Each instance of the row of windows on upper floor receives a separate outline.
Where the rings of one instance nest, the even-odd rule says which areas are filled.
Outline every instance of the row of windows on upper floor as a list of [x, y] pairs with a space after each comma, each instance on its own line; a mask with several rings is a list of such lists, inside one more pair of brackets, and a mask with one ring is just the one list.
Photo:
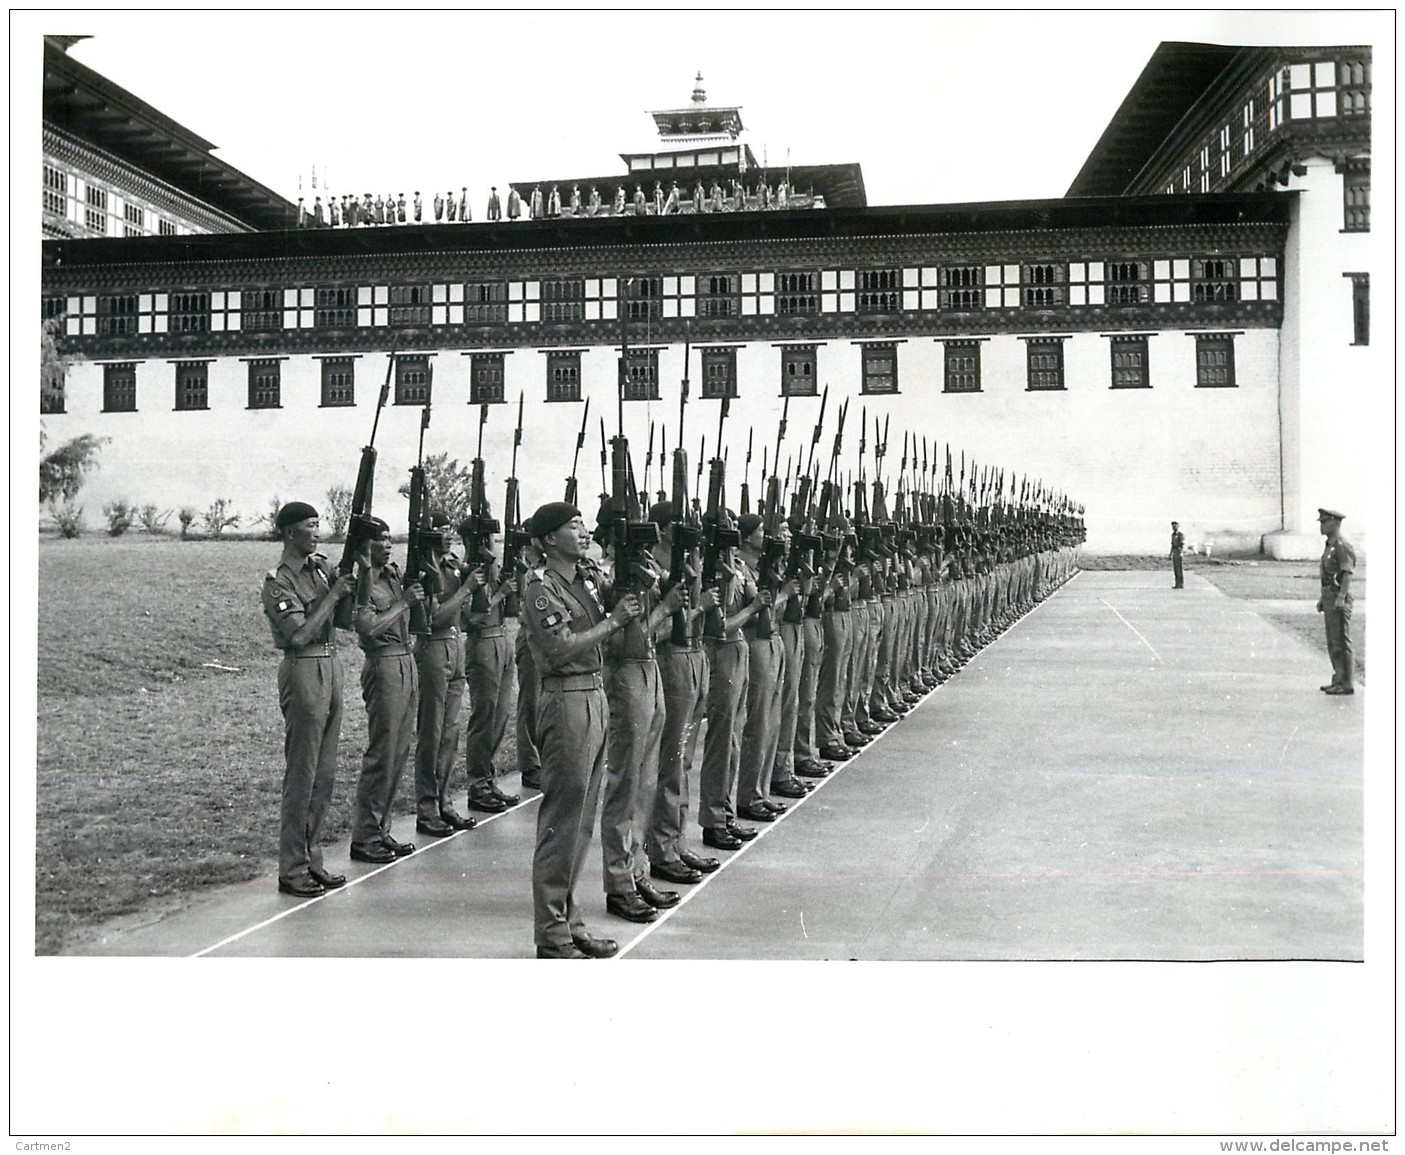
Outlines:
[[[1110, 335], [1110, 387], [1116, 389], [1151, 388], [1148, 334]], [[1195, 333], [1196, 387], [1236, 387], [1233, 333]], [[1028, 391], [1065, 390], [1064, 336], [1025, 338]], [[981, 340], [944, 339], [943, 393], [982, 392]], [[899, 393], [898, 342], [864, 342], [859, 345], [861, 393], [871, 395]], [[780, 388], [782, 396], [817, 396], [819, 375], [818, 345], [787, 345], [780, 348]], [[432, 358], [422, 354], [396, 355], [394, 365], [394, 402], [403, 405], [424, 405], [433, 399]], [[701, 397], [715, 399], [739, 396], [736, 347], [701, 348]], [[623, 382], [625, 401], [660, 400], [658, 348], [628, 349]], [[504, 353], [470, 353], [469, 404], [505, 403]], [[581, 351], [548, 350], [545, 401], [581, 402]], [[356, 357], [326, 355], [321, 361], [321, 405], [327, 408], [356, 405]], [[281, 407], [281, 360], [274, 358], [247, 358], [247, 404], [250, 410]], [[175, 362], [175, 410], [203, 410], [209, 407], [209, 361]], [[137, 362], [104, 363], [104, 411], [137, 411]], [[42, 412], [63, 412], [62, 394], [41, 397]]]
[[[1314, 121], [1365, 116], [1370, 111], [1371, 67], [1368, 60], [1344, 59], [1292, 64], [1275, 71], [1255, 92], [1245, 98], [1237, 117], [1210, 131], [1171, 172], [1164, 189], [1167, 194], [1195, 192], [1206, 193], [1223, 188], [1235, 169], [1249, 160], [1253, 153], [1289, 121]], [[1369, 231], [1369, 173], [1348, 173], [1343, 196], [1344, 231]]]
[[87, 233], [99, 236], [134, 237], [152, 235], [178, 235], [183, 231], [177, 220], [136, 202], [127, 194], [80, 177], [47, 162], [43, 166], [42, 204], [44, 211], [81, 226]]
[[1029, 308], [1275, 301], [1279, 298], [1278, 259], [1272, 256], [1220, 257], [891, 268], [874, 270], [826, 270], [330, 287], [292, 287], [51, 297], [44, 299], [44, 316], [65, 315], [65, 333], [70, 336], [203, 332], [239, 332], [618, 320], [621, 306], [629, 320], [837, 313], [894, 314], [909, 311], [969, 312]]

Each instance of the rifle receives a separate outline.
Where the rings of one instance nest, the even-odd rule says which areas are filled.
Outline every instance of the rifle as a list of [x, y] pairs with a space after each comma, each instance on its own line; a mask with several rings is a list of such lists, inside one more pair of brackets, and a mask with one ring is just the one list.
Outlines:
[[[492, 546], [492, 537], [501, 531], [501, 523], [492, 516], [486, 493], [484, 460], [481, 455], [483, 431], [488, 415], [488, 403], [481, 404], [477, 454], [472, 464], [469, 505], [469, 513], [462, 527], [465, 547], [465, 565], [469, 568], [491, 565], [496, 559]], [[474, 611], [482, 612], [487, 610], [485, 586], [474, 593]]]
[[409, 537], [404, 585], [419, 582], [424, 591], [424, 600], [411, 607], [410, 630], [414, 633], [427, 636], [431, 631], [431, 603], [439, 588], [438, 573], [431, 560], [434, 547], [443, 548], [443, 533], [435, 533], [428, 504], [429, 498], [423, 466], [424, 435], [430, 423], [432, 390], [432, 364], [421, 420], [417, 464], [411, 471], [409, 498]]
[[[696, 551], [702, 540], [702, 533], [695, 507], [688, 499], [688, 464], [683, 442], [683, 420], [688, 391], [687, 384], [688, 351], [685, 345], [685, 367], [680, 408], [679, 443], [673, 453], [671, 540], [670, 570], [667, 582], [666, 592], [681, 583], [691, 597], [693, 584], [700, 576]], [[678, 646], [691, 646], [694, 635], [694, 621], [686, 605], [673, 614], [671, 629], [671, 641]]]
[[[589, 397], [587, 397], [582, 417], [582, 424], [577, 436], [570, 477], [566, 478], [566, 485], [564, 499], [568, 504], [577, 505], [577, 479], [576, 474], [579, 455], [586, 433], [589, 408]], [[519, 430], [521, 424], [519, 414]]]
[[[524, 395], [519, 395], [519, 412], [514, 436], [510, 475], [507, 479], [503, 514], [504, 536], [504, 570], [510, 565], [512, 574], [520, 581], [527, 569], [522, 559], [522, 550], [531, 540], [522, 527], [518, 486], [515, 470], [518, 449], [522, 439]], [[520, 589], [508, 595], [503, 612], [508, 616], [520, 616]]]
[[338, 564], [338, 572], [343, 575], [351, 573], [356, 555], [374, 534], [375, 526], [371, 519], [375, 467], [378, 454], [374, 446], [380, 416], [388, 401], [390, 384], [395, 364], [395, 351], [390, 354], [386, 377], [380, 392], [369, 443], [363, 447], [352, 502], [352, 507], [342, 554]]
[[754, 432], [754, 427], [749, 429], [747, 450], [744, 465], [744, 477], [741, 489], [741, 496], [740, 513], [744, 515], [750, 513], [749, 467], [752, 457], [752, 440]]
[[[610, 537], [614, 553], [614, 570], [611, 599], [616, 602], [624, 595], [650, 589], [656, 582], [644, 563], [640, 554], [659, 540], [657, 524], [643, 520], [623, 425], [623, 401], [627, 370], [627, 359], [622, 354], [619, 373], [620, 405], [619, 434], [611, 440], [611, 478]], [[601, 426], [603, 440], [604, 430], [602, 417]]]
[[721, 558], [722, 550], [740, 546], [740, 533], [732, 524], [725, 505], [725, 459], [721, 449], [723, 428], [728, 411], [730, 398], [723, 396], [720, 409], [716, 455], [710, 461], [707, 509], [704, 528], [704, 549], [701, 581], [705, 590], [721, 584], [725, 587], [719, 592], [718, 605], [708, 612], [705, 629], [708, 636], [720, 638], [725, 634], [726, 583], [734, 577], [734, 570]]

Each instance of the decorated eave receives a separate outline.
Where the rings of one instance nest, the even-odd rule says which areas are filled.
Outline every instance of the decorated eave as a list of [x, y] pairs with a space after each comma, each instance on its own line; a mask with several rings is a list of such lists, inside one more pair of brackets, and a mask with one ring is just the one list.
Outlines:
[[43, 112], [44, 122], [78, 140], [85, 141], [255, 230], [285, 229], [295, 224], [297, 206], [210, 153], [216, 146], [67, 54], [64, 48], [78, 37], [55, 37], [44, 39]]
[[740, 106], [716, 107], [700, 102], [683, 109], [655, 111], [651, 113], [661, 137], [698, 134], [703, 135], [724, 134], [733, 138], [737, 137], [744, 128], [740, 115]]
[[856, 238], [914, 239], [990, 232], [1031, 233], [1081, 229], [1158, 229], [1258, 225], [1286, 229], [1296, 193], [1284, 192], [1167, 197], [1160, 195], [938, 205], [860, 207], [799, 212], [757, 212], [657, 217], [606, 217], [450, 225], [434, 224], [379, 228], [290, 230], [285, 232], [44, 241], [43, 260], [46, 273], [62, 275], [80, 269], [200, 262], [325, 259], [395, 261], [420, 255], [555, 252], [574, 249], [701, 244], [720, 241], [780, 242]]

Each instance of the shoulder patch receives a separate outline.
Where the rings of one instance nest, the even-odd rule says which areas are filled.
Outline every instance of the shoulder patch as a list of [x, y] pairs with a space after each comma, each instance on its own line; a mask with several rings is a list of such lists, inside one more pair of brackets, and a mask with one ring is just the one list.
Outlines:
[[565, 620], [565, 615], [558, 612], [554, 612], [541, 618], [540, 623], [543, 628], [548, 629], [554, 628]]
[[545, 611], [548, 607], [549, 603], [547, 598], [543, 596], [539, 596], [534, 603], [535, 608], [539, 611]]

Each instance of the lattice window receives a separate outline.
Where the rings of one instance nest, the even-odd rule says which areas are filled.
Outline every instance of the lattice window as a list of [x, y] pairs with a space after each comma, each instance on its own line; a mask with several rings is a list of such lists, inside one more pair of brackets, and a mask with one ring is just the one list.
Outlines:
[[1202, 259], [1192, 259], [1192, 299], [1197, 303], [1209, 303], [1232, 302], [1238, 299], [1238, 272], [1236, 259], [1230, 258], [1216, 258]]
[[1359, 116], [1368, 114], [1370, 110], [1370, 64], [1364, 61], [1354, 60], [1342, 60], [1337, 63], [1339, 107], [1342, 116]]
[[177, 362], [176, 367], [175, 396], [175, 406], [176, 411], [205, 410], [209, 408], [208, 362]]
[[740, 275], [735, 273], [699, 275], [696, 280], [697, 308], [698, 315], [706, 317], [733, 316], [740, 313]]
[[1152, 296], [1147, 263], [1135, 261], [1112, 261], [1106, 263], [1105, 302], [1110, 305], [1130, 305], [1147, 303]]
[[584, 307], [584, 280], [548, 280], [541, 283], [541, 321], [576, 321], [582, 319]]
[[1065, 389], [1064, 374], [1063, 337], [1033, 338], [1027, 340], [1027, 389], [1031, 391], [1046, 390], [1061, 390]]
[[1336, 67], [1332, 61], [1308, 63], [1295, 63], [1287, 70], [1289, 75], [1289, 116], [1294, 119], [1334, 118], [1337, 114]]
[[129, 237], [145, 235], [145, 212], [141, 206], [128, 203], [124, 206], [124, 236]]
[[68, 175], [54, 166], [43, 164], [43, 207], [45, 211], [63, 217], [67, 217], [68, 203]]
[[707, 398], [721, 398], [725, 396], [737, 396], [736, 348], [703, 348], [702, 353], [702, 397]]
[[962, 267], [945, 267], [941, 269], [940, 290], [940, 308], [945, 310], [962, 311], [978, 310], [984, 307], [983, 283], [983, 270], [979, 267], [966, 266]]
[[1023, 266], [1024, 304], [1028, 307], [1050, 307], [1064, 305], [1066, 298], [1067, 268], [1061, 264], [1037, 264]]
[[1234, 344], [1232, 334], [1202, 334], [1196, 336], [1196, 350], [1197, 386], [1206, 388], [1235, 387]]
[[476, 353], [471, 355], [470, 404], [499, 403], [504, 401], [505, 382], [504, 353]]
[[1370, 228], [1370, 172], [1350, 171], [1344, 175], [1343, 186], [1344, 208], [1344, 231], [1353, 232], [1368, 232]]
[[1286, 119], [1287, 108], [1288, 70], [1284, 69], [1270, 77], [1267, 90], [1268, 110], [1268, 126], [1270, 132], [1282, 126]]
[[981, 392], [981, 347], [979, 342], [947, 341], [944, 350], [944, 393]]
[[1111, 388], [1118, 389], [1149, 388], [1149, 339], [1143, 335], [1129, 336], [1115, 336], [1111, 338]]
[[351, 357], [325, 357], [321, 363], [321, 404], [325, 407], [336, 407], [355, 406], [355, 359]]
[[351, 287], [321, 287], [316, 289], [314, 322], [317, 328], [334, 329], [349, 329], [356, 325], [357, 294], [356, 289]]
[[244, 289], [241, 296], [241, 324], [244, 331], [281, 331], [284, 326], [284, 291], [280, 288]]
[[857, 311], [869, 313], [886, 313], [899, 312], [902, 306], [901, 293], [901, 276], [897, 269], [861, 270], [858, 275]]
[[211, 313], [210, 294], [206, 292], [179, 292], [169, 294], [168, 313], [168, 332], [206, 332], [210, 330]]
[[626, 306], [625, 316], [630, 319], [652, 320], [662, 316], [664, 286], [662, 277], [647, 277], [637, 276], [620, 281]]
[[98, 332], [103, 336], [132, 334], [138, 332], [138, 296], [132, 295], [101, 296], [97, 298], [97, 310]]
[[85, 198], [85, 225], [90, 230], [105, 236], [108, 230], [108, 191], [89, 184], [86, 189]]
[[813, 272], [782, 272], [775, 275], [775, 307], [778, 314], [805, 314], [818, 313], [820, 309], [818, 275]]
[[1227, 125], [1220, 130], [1219, 149], [1219, 165], [1221, 178], [1227, 178], [1231, 170], [1231, 128]]
[[1247, 158], [1253, 151], [1255, 144], [1255, 107], [1254, 102], [1251, 98], [1242, 109], [1242, 141], [1243, 155]]
[[508, 287], [506, 282], [476, 282], [463, 285], [463, 322], [473, 324], [498, 323], [507, 321]]
[[162, 218], [158, 222], [158, 227], [159, 235], [166, 236], [174, 236], [178, 234], [178, 227], [176, 222]]
[[1350, 278], [1352, 287], [1353, 345], [1362, 346], [1369, 345], [1370, 325], [1369, 274], [1363, 273], [1348, 273], [1344, 275]]
[[659, 400], [658, 353], [657, 349], [646, 349], [630, 348], [628, 352], [625, 368], [624, 400]]
[[[423, 356], [398, 356], [395, 363], [395, 405], [424, 405], [430, 401], [430, 374], [428, 358]], [[501, 368], [501, 355], [498, 355], [499, 368]]]
[[136, 367], [134, 363], [104, 364], [104, 412], [135, 412], [137, 408], [136, 399]]
[[898, 370], [896, 344], [891, 342], [862, 344], [862, 392], [866, 394], [889, 394], [898, 392]]
[[389, 324], [397, 326], [427, 326], [431, 323], [430, 290], [427, 285], [411, 285], [409, 286], [391, 286], [389, 297]]
[[581, 400], [581, 353], [577, 351], [550, 351], [547, 360], [547, 401], [552, 402], [577, 402]]
[[814, 396], [818, 393], [817, 376], [817, 346], [813, 345], [781, 347], [782, 394], [790, 396]]
[[281, 361], [274, 359], [259, 359], [248, 362], [248, 409], [276, 408], [281, 407]]

